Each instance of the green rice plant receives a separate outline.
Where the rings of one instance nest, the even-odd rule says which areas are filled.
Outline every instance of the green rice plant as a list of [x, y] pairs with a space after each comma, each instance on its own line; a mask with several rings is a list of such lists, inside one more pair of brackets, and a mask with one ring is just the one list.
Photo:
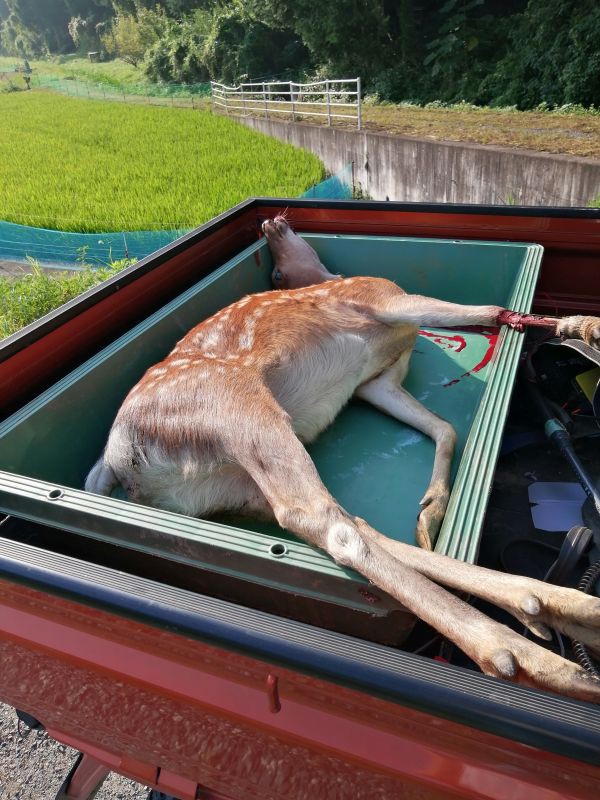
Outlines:
[[297, 196], [324, 177], [324, 167], [314, 155], [254, 131], [230, 119], [197, 110], [76, 99], [37, 91], [0, 95], [0, 219], [44, 228], [89, 232], [191, 228], [202, 223], [250, 196]]
[[124, 260], [110, 264], [105, 268], [92, 270], [89, 266], [77, 272], [61, 273], [45, 273], [35, 261], [31, 261], [31, 271], [20, 278], [0, 278], [0, 340], [5, 338], [90, 288], [113, 275], [133, 262], [129, 260]]

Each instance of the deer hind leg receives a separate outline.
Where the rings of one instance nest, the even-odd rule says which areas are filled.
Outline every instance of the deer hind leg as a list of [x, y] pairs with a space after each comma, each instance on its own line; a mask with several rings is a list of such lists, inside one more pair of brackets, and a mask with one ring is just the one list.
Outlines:
[[[385, 546], [390, 540], [344, 510], [333, 498], [319, 479], [315, 466], [283, 413], [276, 419], [272, 418], [252, 435], [235, 457], [257, 484], [270, 504], [279, 523], [305, 540], [326, 550], [337, 562], [356, 570], [446, 637], [454, 642], [488, 674], [519, 681], [600, 703], [600, 682], [594, 681], [578, 666], [542, 648], [482, 614], [429, 579], [427, 572], [437, 580], [444, 581], [446, 570], [451, 572], [449, 583], [453, 584], [452, 564], [460, 563], [407, 545], [392, 553]], [[485, 582], [487, 572], [494, 576], [494, 594], [501, 605], [512, 591], [511, 577], [465, 565], [473, 570], [480, 588]], [[575, 592], [580, 598], [580, 609], [587, 603], [600, 605], [600, 601]], [[584, 626], [595, 606], [578, 617], [578, 628]], [[468, 581], [457, 579], [463, 590]], [[507, 586], [503, 587], [503, 579], [508, 579]]]
[[374, 315], [376, 319], [390, 325], [412, 324], [417, 326], [426, 325], [437, 327], [480, 325], [499, 325], [499, 315], [506, 310], [498, 306], [481, 306], [457, 304], [418, 295], [406, 295], [392, 294], [386, 300], [385, 307], [377, 310]]
[[[417, 295], [400, 295], [394, 294], [388, 298], [384, 308], [378, 309], [374, 314], [375, 318], [390, 325], [410, 324], [440, 327], [467, 325], [492, 325], [511, 324], [506, 318], [506, 310], [498, 306], [476, 306], [456, 304]], [[568, 316], [559, 320], [556, 326], [556, 333], [565, 338], [581, 339], [596, 350], [600, 350], [600, 317], [586, 316]], [[555, 325], [556, 321], [549, 318], [548, 325]]]
[[557, 333], [565, 338], [574, 338], [581, 339], [596, 350], [600, 350], [600, 318], [588, 316], [571, 316], [562, 318], [558, 325]]
[[[593, 652], [600, 653], [600, 599], [577, 590], [554, 585], [522, 576], [506, 574], [460, 561], [434, 552], [426, 552], [399, 541], [392, 540], [372, 528], [363, 520], [359, 520], [361, 531], [371, 541], [379, 545], [395, 558], [431, 580], [460, 592], [480, 598], [507, 611], [536, 636], [547, 640], [551, 639], [551, 628], [587, 645]], [[600, 703], [600, 682], [593, 680], [571, 662], [561, 659], [511, 631], [504, 634], [502, 640], [503, 657], [508, 670], [510, 665], [515, 677], [539, 687]], [[473, 659], [486, 671], [481, 659], [493, 640], [488, 630], [481, 640], [482, 648], [480, 656]], [[555, 666], [561, 663], [564, 674], [555, 673]]]
[[431, 479], [424, 496], [420, 501], [421, 511], [418, 517], [416, 532], [416, 543], [424, 549], [431, 550], [439, 532], [448, 502], [450, 490], [449, 482], [452, 461], [456, 440], [456, 434], [452, 425], [429, 410], [418, 401], [400, 385], [406, 371], [410, 351], [408, 351], [392, 367], [374, 379], [358, 388], [355, 395], [396, 419], [424, 433], [435, 442], [435, 454]]

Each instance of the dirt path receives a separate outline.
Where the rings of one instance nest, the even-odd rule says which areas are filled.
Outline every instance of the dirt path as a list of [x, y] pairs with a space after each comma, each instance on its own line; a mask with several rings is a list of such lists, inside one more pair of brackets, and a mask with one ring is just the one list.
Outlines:
[[[0, 259], [0, 278], [20, 278], [27, 274], [32, 272], [32, 266], [27, 262], [17, 262]], [[58, 274], [62, 271], [60, 267], [40, 265], [43, 271], [49, 273]]]

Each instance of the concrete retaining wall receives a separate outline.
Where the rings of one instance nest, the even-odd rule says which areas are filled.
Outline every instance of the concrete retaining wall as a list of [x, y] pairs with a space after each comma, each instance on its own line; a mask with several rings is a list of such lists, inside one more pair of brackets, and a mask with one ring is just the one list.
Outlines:
[[377, 200], [495, 204], [587, 206], [592, 199], [600, 196], [600, 161], [589, 159], [480, 145], [436, 141], [304, 124], [245, 117], [238, 120], [243, 124], [310, 151], [319, 156], [329, 171], [335, 172], [350, 162], [355, 162], [355, 178], [370, 197]]

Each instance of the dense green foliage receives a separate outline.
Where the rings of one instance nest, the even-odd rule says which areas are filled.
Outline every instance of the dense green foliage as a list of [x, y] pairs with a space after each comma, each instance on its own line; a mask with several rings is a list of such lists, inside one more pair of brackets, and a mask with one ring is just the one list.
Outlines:
[[566, 103], [600, 106], [600, 4], [595, 0], [427, 0], [286, 0], [194, 0], [95, 0], [0, 0], [0, 47], [5, 54], [30, 56], [96, 49], [130, 60], [155, 81], [200, 82], [210, 78], [230, 83], [245, 79], [362, 76], [366, 92], [385, 100], [458, 101], [533, 108], [542, 103], [557, 107]]
[[584, 106], [600, 106], [600, 4], [596, 0], [572, 2], [565, 0], [529, 0], [526, 10], [516, 18], [516, 23], [509, 33], [509, 48], [483, 85], [483, 93], [496, 99], [499, 104], [513, 104], [523, 108], [528, 108], [543, 102], [551, 106], [567, 104], [580, 104]]
[[107, 231], [195, 227], [252, 195], [296, 196], [324, 177], [323, 168], [316, 156], [246, 128], [229, 119], [198, 110], [142, 105], [129, 105], [64, 97], [49, 93], [23, 92], [0, 95], [0, 219], [39, 227], [80, 231]]
[[68, 273], [46, 273], [34, 262], [30, 272], [21, 278], [0, 278], [0, 340], [9, 336], [47, 313], [72, 299], [93, 286], [110, 277], [133, 262], [123, 260], [112, 264], [105, 268], [99, 269], [84, 268], [80, 271]]

